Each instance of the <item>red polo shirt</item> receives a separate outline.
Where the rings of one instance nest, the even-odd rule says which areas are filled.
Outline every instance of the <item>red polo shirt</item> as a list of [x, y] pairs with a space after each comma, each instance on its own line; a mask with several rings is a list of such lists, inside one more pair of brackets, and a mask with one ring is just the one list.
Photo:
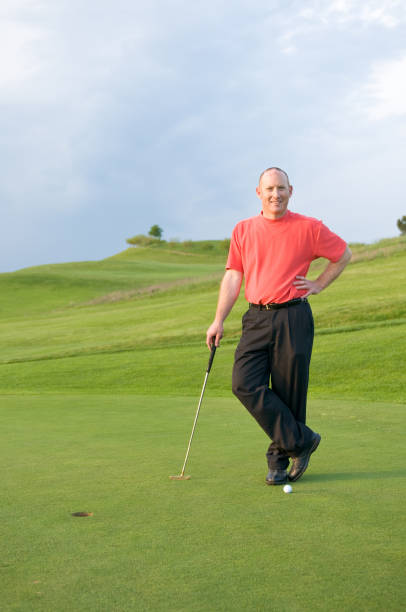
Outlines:
[[311, 263], [315, 258], [323, 257], [333, 262], [338, 261], [345, 251], [346, 242], [330, 230], [319, 220], [288, 211], [281, 218], [274, 220], [268, 219], [261, 214], [239, 222], [233, 230], [226, 268], [243, 272], [245, 279], [245, 297], [249, 302], [266, 304], [272, 302], [281, 303], [301, 296], [306, 292], [296, 288], [293, 284], [297, 275], [306, 276]]

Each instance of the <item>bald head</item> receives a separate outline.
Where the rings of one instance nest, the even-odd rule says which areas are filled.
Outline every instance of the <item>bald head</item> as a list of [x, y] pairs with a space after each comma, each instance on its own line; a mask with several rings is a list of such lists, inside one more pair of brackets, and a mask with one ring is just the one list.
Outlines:
[[290, 183], [288, 175], [284, 170], [278, 167], [272, 167], [268, 168], [262, 172], [259, 178], [259, 185], [261, 184], [261, 180], [264, 175], [269, 172], [274, 171], [282, 172], [286, 177], [288, 184], [290, 187]]

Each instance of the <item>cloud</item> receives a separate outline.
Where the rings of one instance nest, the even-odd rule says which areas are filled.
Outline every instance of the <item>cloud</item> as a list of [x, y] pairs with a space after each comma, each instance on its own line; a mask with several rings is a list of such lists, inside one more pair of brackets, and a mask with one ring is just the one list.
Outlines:
[[[17, 214], [24, 212], [35, 217], [41, 211], [65, 211], [69, 213], [89, 205], [89, 201], [97, 195], [100, 183], [97, 166], [104, 154], [108, 157], [115, 142], [106, 142], [106, 132], [119, 113], [123, 122], [127, 111], [123, 102], [129, 98], [128, 91], [142, 90], [150, 78], [161, 79], [163, 70], [158, 58], [154, 58], [148, 47], [151, 43], [151, 19], [129, 21], [110, 9], [107, 2], [94, 3], [89, 1], [82, 9], [80, 21], [70, 3], [61, 0], [57, 3], [18, 0], [1, 4], [0, 36], [4, 46], [0, 62], [0, 80], [2, 111], [1, 125], [2, 139], [0, 150], [4, 160], [0, 185], [3, 207]], [[118, 0], [116, 8], [123, 9], [129, 4]], [[136, 99], [132, 110], [137, 113]]]
[[[255, 186], [259, 172], [270, 165], [284, 166], [305, 185], [310, 167], [321, 168], [327, 188], [345, 157], [359, 173], [375, 135], [368, 125], [354, 136], [354, 109], [368, 118], [382, 116], [396, 123], [404, 93], [399, 52], [406, 10], [400, 2], [351, 1], [241, 0], [209, 0], [204, 4], [175, 0], [114, 0], [2, 0], [0, 7], [0, 34], [5, 51], [0, 59], [1, 136], [0, 198], [3, 213], [1, 230], [6, 239], [18, 234], [21, 257], [24, 249], [29, 264], [38, 241], [42, 243], [44, 258], [56, 248], [48, 236], [55, 235], [66, 250], [57, 257], [69, 259], [114, 251], [125, 237], [147, 230], [154, 222], [164, 227], [165, 237], [198, 238], [228, 236], [232, 223], [256, 210]], [[392, 137], [389, 123], [381, 134], [381, 151]], [[316, 204], [317, 180], [310, 199]], [[353, 144], [354, 138], [363, 142], [362, 150]], [[333, 196], [329, 196], [330, 211], [336, 206]], [[399, 147], [393, 147], [393, 157], [398, 156]], [[324, 193], [320, 206], [325, 212]], [[348, 91], [353, 91], [350, 105]]]
[[293, 4], [293, 11], [281, 12], [280, 18], [283, 32], [278, 37], [281, 52], [288, 55], [296, 53], [309, 39], [324, 31], [332, 32], [346, 28], [363, 28], [394, 29], [399, 26], [406, 24], [406, 4], [400, 0], [332, 0], [328, 3], [324, 0], [309, 0], [303, 9], [303, 2], [297, 0]]
[[8, 20], [3, 20], [0, 24], [0, 35], [2, 42], [2, 53], [0, 59], [0, 86], [3, 90], [19, 88], [24, 81], [33, 77], [38, 70], [38, 66], [33, 62], [29, 52], [29, 48], [32, 43], [41, 38], [41, 31], [36, 28]]
[[351, 93], [348, 99], [348, 103], [358, 114], [362, 114], [368, 119], [373, 121], [399, 117], [406, 115], [406, 54], [401, 58], [377, 62], [372, 67], [365, 83], [356, 90]]
[[[149, 177], [155, 161], [162, 154], [188, 166], [186, 150], [194, 156], [197, 139], [203, 152], [211, 151], [214, 144], [207, 141], [207, 125], [218, 126], [217, 144], [221, 147], [225, 131], [234, 131], [241, 106], [254, 96], [258, 72], [252, 72], [253, 51], [247, 55], [241, 41], [254, 35], [258, 25], [257, 14], [242, 3], [237, 4], [237, 14], [223, 1], [192, 9], [186, 1], [148, 3], [117, 0], [113, 11], [109, 1], [87, 2], [82, 7], [80, 21], [71, 2], [60, 0], [56, 3], [17, 0], [16, 5], [8, 1], [0, 34], [8, 45], [7, 63], [4, 56], [0, 71], [1, 97], [4, 110], [2, 124], [3, 142], [0, 147], [7, 161], [0, 187], [5, 207], [17, 212], [62, 211], [71, 212], [90, 205], [113, 189], [110, 185], [119, 178], [125, 185], [138, 182], [128, 177], [132, 173]], [[242, 22], [238, 10], [245, 12], [248, 21]]]
[[311, 22], [322, 25], [347, 25], [352, 23], [367, 26], [375, 25], [387, 28], [392, 28], [406, 21], [406, 8], [401, 0], [333, 0], [329, 2], [322, 0], [315, 1], [306, 3], [306, 7], [299, 12], [299, 17], [305, 21]]

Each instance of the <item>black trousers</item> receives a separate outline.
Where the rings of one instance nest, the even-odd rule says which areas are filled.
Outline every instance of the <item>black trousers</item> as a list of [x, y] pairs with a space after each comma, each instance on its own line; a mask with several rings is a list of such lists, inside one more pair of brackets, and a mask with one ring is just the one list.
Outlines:
[[300, 454], [301, 450], [309, 443], [314, 432], [305, 425], [306, 415], [306, 405], [310, 363], [314, 332], [313, 316], [308, 302], [304, 301], [291, 306], [275, 310], [262, 310], [251, 308], [244, 315], [242, 321], [242, 335], [235, 353], [232, 383], [233, 392], [257, 421], [272, 441], [266, 454], [270, 469], [286, 469], [289, 463], [289, 457]]

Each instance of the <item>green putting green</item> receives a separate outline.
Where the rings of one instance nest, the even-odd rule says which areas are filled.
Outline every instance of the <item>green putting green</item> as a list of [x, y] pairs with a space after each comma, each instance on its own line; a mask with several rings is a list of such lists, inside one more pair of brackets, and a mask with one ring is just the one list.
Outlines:
[[[2, 609], [7, 610], [315, 610], [401, 610], [403, 597], [402, 540], [404, 443], [401, 428], [404, 407], [397, 404], [373, 404], [357, 401], [313, 400], [309, 407], [311, 425], [324, 437], [303, 478], [293, 485], [293, 494], [285, 495], [280, 487], [269, 487], [264, 483], [266, 437], [235, 399], [207, 397], [203, 403], [186, 473], [192, 475], [189, 481], [170, 481], [169, 476], [180, 472], [196, 406], [196, 398], [177, 397], [53, 395], [2, 398], [2, 441], [0, 453], [2, 468]], [[90, 518], [71, 517], [77, 511], [94, 513]]]

